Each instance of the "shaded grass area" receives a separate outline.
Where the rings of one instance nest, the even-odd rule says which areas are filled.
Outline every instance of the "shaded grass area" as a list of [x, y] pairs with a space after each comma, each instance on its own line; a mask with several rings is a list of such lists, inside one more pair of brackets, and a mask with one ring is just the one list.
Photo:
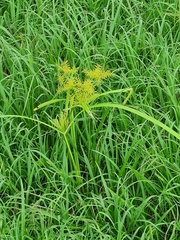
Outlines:
[[[76, 146], [70, 133], [67, 137], [72, 147], [76, 147], [81, 169], [82, 183], [77, 186], [74, 182], [75, 177], [62, 136], [42, 125], [23, 118], [0, 118], [0, 231], [1, 239], [139, 239], [177, 239], [180, 231], [179, 209], [180, 183], [180, 157], [179, 141], [163, 130], [138, 116], [119, 109], [98, 109], [93, 110], [95, 121], [88, 116], [81, 116], [76, 122], [75, 129], [77, 141]], [[0, 3], [0, 114], [30, 116], [47, 122], [50, 115], [53, 119], [64, 108], [61, 104], [44, 109], [36, 114], [32, 110], [41, 103], [52, 99], [57, 93], [57, 65], [66, 59], [81, 70], [100, 64], [114, 73], [114, 77], [104, 83], [98, 91], [102, 92], [121, 88], [134, 87], [134, 93], [128, 104], [156, 118], [177, 132], [180, 128], [180, 93], [179, 64], [180, 60], [179, 1], [107, 1], [69, 1], [45, 0], [15, 1], [11, 0]], [[122, 103], [125, 98], [124, 94], [105, 96], [99, 101], [105, 102]]]

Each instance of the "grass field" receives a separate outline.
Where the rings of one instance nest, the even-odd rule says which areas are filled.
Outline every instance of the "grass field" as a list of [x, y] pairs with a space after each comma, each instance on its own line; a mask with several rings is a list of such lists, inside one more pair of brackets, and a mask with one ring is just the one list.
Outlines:
[[[97, 1], [87, 0], [0, 0], [0, 146], [0, 240], [59, 240], [63, 239], [84, 240], [175, 240], [180, 238], [180, 104], [180, 0], [153, 0], [149, 1], [133, 0], [101, 0]], [[73, 66], [78, 68], [81, 80], [84, 78], [83, 69], [93, 70], [97, 65], [106, 71], [114, 74], [105, 80], [97, 87], [96, 92], [101, 96], [88, 103], [88, 112], [79, 107], [68, 110], [69, 119], [62, 119], [65, 128], [72, 122], [67, 133], [56, 129], [52, 122], [61, 113], [66, 118], [64, 109], [68, 106], [67, 92], [57, 93], [58, 85], [59, 65], [68, 61], [73, 70]], [[56, 99], [66, 99], [33, 111], [35, 108], [43, 103]], [[122, 105], [129, 92], [115, 92], [116, 89], [133, 89], [133, 93], [126, 103]]]

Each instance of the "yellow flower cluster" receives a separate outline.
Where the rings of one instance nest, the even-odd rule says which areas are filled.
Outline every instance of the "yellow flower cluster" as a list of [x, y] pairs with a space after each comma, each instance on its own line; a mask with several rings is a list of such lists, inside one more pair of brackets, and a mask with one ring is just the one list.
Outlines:
[[84, 82], [78, 81], [75, 89], [75, 103], [76, 101], [78, 105], [79, 104], [84, 103], [82, 102], [88, 103], [93, 100], [96, 95], [95, 94], [95, 90], [93, 85], [90, 79], [85, 80]]
[[99, 85], [100, 84], [102, 79], [105, 79], [113, 75], [112, 74], [110, 71], [105, 71], [101, 68], [100, 64], [99, 66], [98, 64], [94, 70], [84, 70], [84, 72], [88, 78], [89, 77], [90, 79], [94, 79], [94, 82], [97, 84], [95, 85]]
[[96, 94], [95, 87], [101, 83], [101, 80], [109, 77], [113, 74], [109, 71], [105, 71], [100, 67], [102, 66], [97, 65], [94, 70], [85, 70], [83, 71], [86, 77], [84, 81], [80, 80], [77, 75], [78, 69], [74, 67], [72, 69], [69, 65], [68, 62], [64, 62], [59, 66], [60, 74], [58, 78], [59, 82], [59, 85], [58, 92], [68, 91], [72, 100], [73, 98], [73, 104], [83, 105], [88, 103], [92, 101], [96, 96]]
[[67, 61], [65, 62], [64, 62], [59, 66], [59, 70], [62, 72], [63, 72], [64, 75], [72, 74], [76, 74], [78, 70], [78, 69], [74, 67], [72, 68], [71, 69]]

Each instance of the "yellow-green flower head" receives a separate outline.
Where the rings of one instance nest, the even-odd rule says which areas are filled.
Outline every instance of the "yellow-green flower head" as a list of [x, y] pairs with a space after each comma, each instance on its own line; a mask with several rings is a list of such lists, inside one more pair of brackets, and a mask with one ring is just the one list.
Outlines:
[[64, 76], [60, 75], [59, 77], [58, 75], [58, 80], [61, 86], [62, 85], [63, 85], [65, 80]]
[[73, 95], [74, 103], [82, 105], [82, 103], [87, 103], [93, 100], [95, 93], [94, 85], [93, 85], [91, 80], [89, 79], [88, 79], [83, 82], [81, 82], [81, 80], [77, 78], [71, 95]]
[[98, 95], [95, 90], [96, 86], [100, 84], [102, 79], [112, 76], [112, 73], [109, 71], [104, 71], [101, 66], [97, 65], [94, 70], [84, 70], [86, 77], [84, 81], [81, 80], [76, 73], [77, 73], [78, 69], [74, 67], [72, 69], [69, 65], [68, 62], [63, 62], [59, 67], [60, 72], [60, 76], [58, 78], [60, 84], [59, 87], [58, 91], [59, 93], [64, 91], [67, 92], [67, 96], [72, 105], [77, 104], [82, 106], [86, 108], [87, 111], [89, 102], [93, 101], [97, 96]]
[[68, 126], [68, 122], [67, 115], [65, 112], [61, 112], [59, 116], [59, 118], [54, 119], [52, 122], [60, 131], [64, 133], [66, 130]]
[[94, 87], [91, 80], [89, 79], [85, 81], [84, 81], [83, 85], [82, 88], [83, 86], [83, 91], [86, 92], [87, 92], [87, 94], [91, 95], [95, 93]]
[[75, 81], [74, 78], [69, 78], [65, 84], [64, 83], [63, 90], [65, 91], [73, 89], [75, 85]]
[[64, 75], [75, 74], [77, 73], [78, 69], [74, 67], [72, 68], [70, 67], [67, 61], [65, 62], [64, 62], [59, 66], [59, 70], [62, 72], [63, 72]]
[[97, 86], [98, 85], [101, 83], [101, 80], [106, 78], [112, 76], [112, 73], [109, 71], [104, 71], [100, 65], [97, 65], [95, 69], [93, 70], [84, 70], [85, 75], [90, 78], [95, 80]]

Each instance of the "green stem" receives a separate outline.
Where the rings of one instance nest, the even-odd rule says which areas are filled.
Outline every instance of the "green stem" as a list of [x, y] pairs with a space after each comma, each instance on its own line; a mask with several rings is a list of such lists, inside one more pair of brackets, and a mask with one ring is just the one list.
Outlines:
[[64, 135], [63, 133], [64, 139], [65, 141], [67, 146], [70, 157], [72, 161], [73, 166], [76, 174], [76, 178], [77, 184], [80, 184], [82, 181], [80, 175], [80, 171], [79, 164], [76, 164], [75, 160], [73, 156], [73, 154], [70, 147], [68, 140], [65, 133]]
[[74, 146], [73, 150], [74, 160], [76, 166], [76, 170], [77, 169], [79, 173], [78, 175], [80, 176], [80, 170], [79, 159], [77, 151], [77, 140], [74, 121], [74, 116], [73, 111], [71, 111], [70, 116], [70, 120], [74, 122], [73, 123], [71, 127], [71, 135]]

